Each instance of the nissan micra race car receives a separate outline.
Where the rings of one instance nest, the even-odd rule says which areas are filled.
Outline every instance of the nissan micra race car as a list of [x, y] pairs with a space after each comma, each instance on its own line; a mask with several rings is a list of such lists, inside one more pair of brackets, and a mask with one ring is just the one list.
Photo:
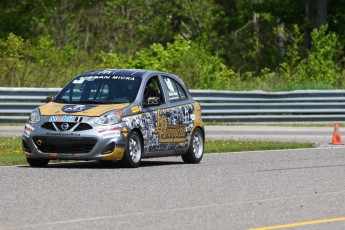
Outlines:
[[142, 158], [170, 156], [182, 156], [183, 161], [187, 163], [199, 163], [203, 156], [205, 138], [200, 105], [192, 97], [179, 77], [169, 73], [145, 70], [112, 69], [86, 72], [76, 77], [54, 97], [47, 99], [47, 103], [33, 110], [25, 126], [22, 141], [23, 150], [30, 165], [34, 167], [42, 167], [47, 165], [51, 159], [80, 160], [118, 161], [128, 167], [139, 167]]

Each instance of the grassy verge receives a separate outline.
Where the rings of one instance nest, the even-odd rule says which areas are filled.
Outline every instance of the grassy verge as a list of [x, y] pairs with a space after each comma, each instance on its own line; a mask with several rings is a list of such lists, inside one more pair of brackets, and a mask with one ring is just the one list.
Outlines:
[[21, 137], [8, 137], [4, 138], [0, 138], [0, 165], [11, 165], [24, 164], [26, 163], [26, 159], [22, 150], [21, 145]]
[[[281, 142], [256, 141], [252, 141], [222, 140], [223, 141], [206, 140], [205, 147], [205, 153], [214, 153], [235, 152], [242, 151], [263, 150], [286, 149], [305, 148], [309, 148], [314, 147], [314, 144], [310, 143]], [[21, 137], [9, 137], [7, 138], [0, 138], [0, 165], [10, 165], [27, 164], [26, 159], [22, 151], [21, 146]]]

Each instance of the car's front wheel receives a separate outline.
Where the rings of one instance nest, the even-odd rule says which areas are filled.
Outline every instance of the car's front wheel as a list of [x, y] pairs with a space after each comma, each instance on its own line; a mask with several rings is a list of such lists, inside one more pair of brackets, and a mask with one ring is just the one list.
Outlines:
[[189, 148], [187, 152], [188, 153], [183, 154], [182, 157], [183, 161], [186, 163], [199, 163], [201, 160], [203, 156], [204, 148], [204, 141], [203, 134], [200, 128], [196, 128], [193, 132], [191, 138]]
[[130, 133], [127, 139], [127, 141], [124, 155], [122, 160], [121, 161], [122, 164], [127, 167], [134, 168], [138, 167], [140, 164], [143, 151], [142, 142], [140, 135], [136, 132], [135, 131], [131, 133]]
[[30, 166], [35, 167], [43, 167], [47, 166], [48, 162], [49, 164], [50, 159], [34, 158], [27, 158], [27, 162], [28, 162]]

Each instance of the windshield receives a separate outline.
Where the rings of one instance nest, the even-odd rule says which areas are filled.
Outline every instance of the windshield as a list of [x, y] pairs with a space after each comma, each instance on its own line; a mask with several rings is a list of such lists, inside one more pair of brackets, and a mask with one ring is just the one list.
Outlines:
[[65, 87], [57, 96], [53, 101], [59, 103], [66, 103], [99, 104], [127, 103], [133, 102], [136, 98], [141, 81], [141, 78], [138, 78], [130, 76], [82, 76], [76, 78]]

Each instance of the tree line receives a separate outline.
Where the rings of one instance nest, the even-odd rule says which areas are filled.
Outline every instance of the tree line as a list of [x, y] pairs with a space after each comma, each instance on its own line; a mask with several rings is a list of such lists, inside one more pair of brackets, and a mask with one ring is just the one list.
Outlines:
[[345, 20], [345, 0], [307, 0], [301, 1], [271, 0], [93, 0], [1, 0], [0, 5], [0, 86], [21, 87], [61, 87], [78, 74], [88, 70], [104, 68], [136, 68], [153, 69], [171, 72], [181, 76], [190, 89], [211, 89], [244, 90], [260, 89], [270, 91], [301, 89], [331, 89], [342, 88], [345, 84], [344, 48], [345, 34], [343, 27]]

